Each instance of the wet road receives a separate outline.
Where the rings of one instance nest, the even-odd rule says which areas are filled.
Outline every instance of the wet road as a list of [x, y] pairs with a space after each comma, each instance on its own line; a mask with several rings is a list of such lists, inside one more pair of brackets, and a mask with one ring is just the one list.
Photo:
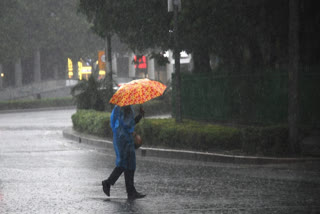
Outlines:
[[110, 173], [114, 166], [114, 158], [113, 151], [103, 150], [72, 142], [62, 137], [62, 129], [72, 126], [70, 117], [75, 110], [61, 110], [37, 112], [0, 114], [0, 213], [147, 213], [294, 213], [320, 213], [320, 170], [316, 163], [272, 165], [243, 165], [162, 159], [146, 157], [138, 157], [137, 161], [136, 182], [136, 187], [138, 191], [148, 194], [146, 198], [132, 202], [127, 201], [126, 197], [123, 176], [111, 190], [111, 198], [106, 197], [102, 191], [101, 182]]

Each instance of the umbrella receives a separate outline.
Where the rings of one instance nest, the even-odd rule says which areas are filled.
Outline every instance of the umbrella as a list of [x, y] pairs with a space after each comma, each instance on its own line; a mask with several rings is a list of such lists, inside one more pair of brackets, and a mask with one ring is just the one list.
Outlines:
[[144, 79], [134, 80], [124, 84], [118, 89], [112, 97], [109, 102], [116, 105], [121, 106], [133, 105], [137, 104], [141, 104], [159, 96], [161, 96], [164, 92], [166, 88], [167, 87], [163, 84], [157, 81], [150, 80], [146, 78], [147, 79]]

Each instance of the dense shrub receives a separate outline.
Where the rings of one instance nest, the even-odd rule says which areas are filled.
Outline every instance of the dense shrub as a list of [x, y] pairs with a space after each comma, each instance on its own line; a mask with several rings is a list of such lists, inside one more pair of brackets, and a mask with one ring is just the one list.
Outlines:
[[176, 123], [174, 119], [146, 119], [137, 125], [136, 130], [143, 138], [146, 145], [161, 147], [187, 149], [192, 149], [204, 151], [211, 151], [223, 149], [237, 149], [241, 147], [241, 145], [239, 141], [240, 137], [240, 130], [236, 128], [226, 127], [222, 126], [203, 123], [187, 120], [180, 124]]
[[[136, 131], [140, 134], [143, 139], [144, 145], [147, 146], [183, 149], [191, 149], [203, 151], [213, 151], [216, 149], [227, 149], [240, 148], [241, 145], [239, 141], [240, 137], [240, 130], [233, 128], [214, 125], [201, 123], [188, 120], [181, 124], [175, 123], [174, 119], [143, 119], [136, 127]], [[112, 137], [112, 132], [110, 126], [110, 113], [104, 113], [91, 110], [78, 110], [72, 117], [73, 125], [75, 130], [104, 137]]]
[[73, 102], [72, 98], [47, 98], [47, 99], [27, 100], [4, 101], [1, 101], [0, 104], [0, 110], [4, 110], [23, 109], [40, 108], [51, 107], [55, 107], [70, 106], [74, 106], [74, 102]]
[[260, 154], [266, 156], [280, 156], [289, 154], [288, 139], [288, 128], [285, 126], [271, 126], [267, 127], [251, 127], [243, 128], [241, 137], [242, 147], [243, 151], [250, 155]]
[[78, 131], [103, 137], [111, 137], [112, 135], [112, 131], [110, 127], [110, 113], [106, 112], [99, 112], [92, 110], [79, 110], [74, 114], [72, 116], [72, 120], [74, 129]]
[[[136, 127], [136, 132], [141, 135], [145, 146], [162, 148], [185, 149], [200, 151], [214, 152], [221, 150], [241, 150], [250, 155], [275, 156], [288, 155], [288, 130], [286, 126], [253, 127], [237, 128], [198, 122], [190, 120], [185, 120], [182, 124], [176, 123], [174, 119], [143, 119]], [[73, 125], [76, 130], [94, 135], [111, 138], [112, 136], [112, 131], [110, 127], [110, 113], [97, 112], [92, 110], [78, 110], [72, 117]]]

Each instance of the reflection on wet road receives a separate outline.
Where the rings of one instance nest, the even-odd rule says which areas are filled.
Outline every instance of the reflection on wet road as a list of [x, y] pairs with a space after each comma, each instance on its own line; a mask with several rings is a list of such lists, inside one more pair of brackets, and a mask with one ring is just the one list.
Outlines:
[[146, 198], [131, 202], [126, 200], [125, 186], [123, 177], [111, 188], [111, 198], [106, 197], [102, 191], [101, 181], [109, 175], [114, 166], [114, 156], [112, 150], [101, 150], [73, 142], [62, 137], [62, 129], [72, 126], [70, 117], [75, 110], [61, 110], [37, 112], [0, 114], [0, 213], [147, 213], [316, 213], [320, 211], [320, 172], [316, 163], [269, 165], [262, 166], [196, 162], [145, 157], [137, 157], [136, 186], [137, 190], [147, 194]]

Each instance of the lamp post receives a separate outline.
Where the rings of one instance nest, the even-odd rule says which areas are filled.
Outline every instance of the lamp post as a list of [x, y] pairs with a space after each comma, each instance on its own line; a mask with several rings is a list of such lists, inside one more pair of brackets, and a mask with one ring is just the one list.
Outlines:
[[181, 87], [180, 66], [180, 50], [178, 42], [179, 41], [178, 34], [178, 13], [180, 9], [181, 11], [181, 0], [168, 0], [168, 10], [169, 12], [173, 11], [174, 13], [174, 33], [174, 49], [175, 69], [175, 83], [176, 89], [175, 87], [176, 92], [175, 101], [175, 116], [176, 122], [182, 122], [182, 118], [181, 97]]

